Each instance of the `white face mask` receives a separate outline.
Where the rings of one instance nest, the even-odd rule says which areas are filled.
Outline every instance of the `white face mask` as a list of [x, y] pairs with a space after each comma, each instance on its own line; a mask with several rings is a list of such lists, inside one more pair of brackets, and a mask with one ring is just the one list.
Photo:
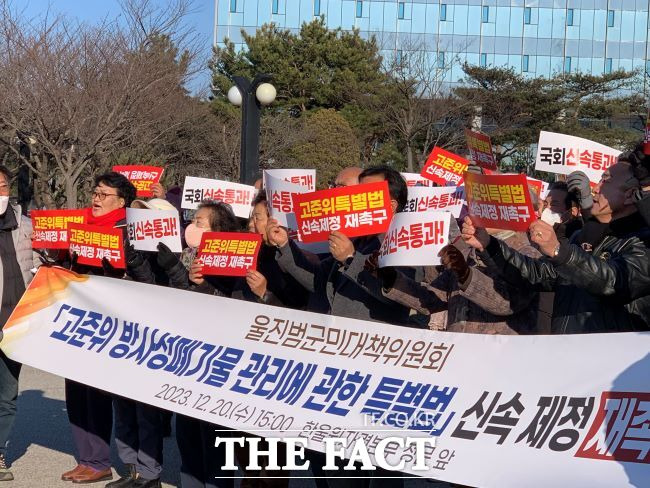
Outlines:
[[4, 215], [7, 209], [9, 202], [9, 197], [7, 196], [0, 196], [0, 215]]
[[540, 218], [543, 221], [552, 226], [557, 223], [558, 224], [562, 222], [562, 214], [554, 212], [549, 208], [544, 209]]

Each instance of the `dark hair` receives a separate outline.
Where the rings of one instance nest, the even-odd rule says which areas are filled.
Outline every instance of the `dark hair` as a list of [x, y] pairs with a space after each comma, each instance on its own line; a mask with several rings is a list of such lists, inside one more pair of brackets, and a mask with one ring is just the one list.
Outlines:
[[553, 190], [557, 190], [561, 191], [566, 192], [567, 196], [566, 194], [564, 201], [566, 209], [568, 210], [574, 207], [579, 208], [580, 206], [579, 200], [577, 192], [570, 192], [567, 183], [564, 181], [554, 181], [549, 186], [549, 191]]
[[125, 200], [125, 206], [128, 208], [136, 197], [136, 189], [132, 183], [122, 174], [115, 172], [107, 172], [109, 173], [102, 174], [96, 177], [94, 183], [95, 187], [101, 184], [108, 186], [117, 190], [117, 195]]
[[381, 175], [387, 181], [391, 198], [397, 201], [397, 207], [396, 212], [401, 212], [407, 204], [408, 198], [408, 188], [404, 179], [399, 172], [387, 166], [375, 166], [363, 170], [359, 177], [359, 181], [366, 177]]
[[198, 206], [197, 210], [205, 208], [211, 211], [209, 221], [211, 231], [216, 232], [236, 232], [240, 231], [241, 227], [230, 205], [220, 201], [203, 201]]
[[12, 172], [5, 166], [4, 165], [0, 165], [0, 174], [3, 174], [6, 178], [9, 185], [13, 176]]
[[632, 166], [632, 171], [634, 176], [640, 183], [640, 185], [644, 187], [650, 185], [650, 155], [646, 155], [644, 152], [644, 143], [641, 142], [636, 145], [632, 151], [621, 153], [618, 158], [618, 162], [626, 162]]
[[260, 190], [252, 201], [251, 206], [253, 208], [257, 205], [261, 203], [265, 203], [265, 205], [268, 201], [267, 197], [266, 192], [265, 190]]

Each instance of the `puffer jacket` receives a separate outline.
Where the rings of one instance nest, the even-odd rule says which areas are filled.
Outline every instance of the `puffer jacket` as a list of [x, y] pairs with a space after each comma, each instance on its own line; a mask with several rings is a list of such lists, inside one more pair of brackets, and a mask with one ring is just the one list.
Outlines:
[[551, 330], [553, 334], [613, 332], [648, 330], [650, 303], [650, 257], [647, 249], [650, 238], [650, 229], [636, 212], [631, 216], [613, 221], [603, 238], [588, 252], [576, 244], [581, 232], [576, 233], [570, 241], [561, 240], [559, 254], [553, 258], [532, 259], [517, 252], [499, 240], [492, 238], [484, 251], [502, 270], [504, 277], [510, 282], [519, 286], [532, 286], [539, 291], [555, 291]]
[[[16, 216], [18, 227], [12, 231], [12, 235], [17, 261], [26, 287], [29, 283], [33, 276], [31, 269], [39, 266], [40, 262], [37, 254], [33, 252], [31, 243], [32, 229], [31, 220], [22, 215], [20, 205], [11, 205], [7, 211], [13, 210]], [[3, 290], [3, 283], [0, 279], [0, 297], [2, 296]], [[2, 276], [2, 264], [0, 261], [0, 276]]]

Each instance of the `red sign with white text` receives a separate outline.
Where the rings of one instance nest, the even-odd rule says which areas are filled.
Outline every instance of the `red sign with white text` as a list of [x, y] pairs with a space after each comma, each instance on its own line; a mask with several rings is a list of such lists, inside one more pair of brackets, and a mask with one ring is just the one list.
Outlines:
[[110, 228], [80, 224], [69, 224], [68, 229], [68, 237], [70, 254], [77, 253], [77, 264], [99, 267], [102, 267], [102, 259], [105, 257], [114, 268], [125, 269], [122, 229]]
[[153, 193], [151, 189], [152, 184], [159, 182], [164, 170], [162, 167], [148, 166], [137, 166], [114, 166], [112, 171], [120, 173], [127, 177], [131, 183], [135, 186], [137, 193], [136, 192], [137, 197], [152, 197]]
[[469, 214], [473, 222], [480, 227], [504, 229], [519, 231], [525, 231], [535, 219], [535, 215], [525, 175], [483, 175], [467, 172], [465, 176], [465, 193]]
[[468, 148], [470, 152], [473, 162], [480, 167], [492, 170], [497, 170], [497, 163], [493, 154], [493, 150], [490, 137], [484, 134], [467, 129], [466, 128], [465, 133]]
[[225, 232], [204, 232], [197, 257], [202, 266], [202, 275], [245, 276], [249, 269], [256, 270], [258, 254], [262, 243], [262, 238], [260, 234]]
[[434, 147], [428, 158], [426, 163], [422, 170], [421, 175], [443, 186], [461, 186], [463, 179], [463, 175], [467, 169], [469, 164], [468, 160], [462, 157], [438, 147]]
[[391, 201], [387, 181], [371, 183], [301, 194], [292, 194], [293, 208], [296, 218], [301, 241], [307, 243], [325, 241], [332, 231], [339, 231], [349, 237], [355, 237], [383, 233], [388, 229], [392, 215]]
[[69, 224], [85, 224], [87, 211], [83, 209], [77, 210], [32, 210], [30, 214], [32, 222], [33, 234], [32, 247], [36, 249], [68, 249], [68, 233], [67, 229]]

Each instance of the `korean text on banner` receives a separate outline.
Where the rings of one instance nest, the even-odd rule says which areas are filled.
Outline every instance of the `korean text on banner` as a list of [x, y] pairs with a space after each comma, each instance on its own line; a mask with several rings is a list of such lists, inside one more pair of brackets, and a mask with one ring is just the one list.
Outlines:
[[316, 190], [316, 169], [272, 169], [270, 170], [264, 170], [263, 175], [263, 185], [266, 190], [268, 188], [267, 175], [301, 187], [308, 192], [312, 192]]
[[349, 237], [354, 237], [381, 233], [387, 231], [392, 215], [391, 201], [387, 181], [371, 183], [332, 189], [303, 194], [293, 194], [293, 208], [296, 216], [299, 232], [303, 242], [311, 242], [326, 241], [331, 231], [339, 231]]
[[180, 221], [178, 211], [174, 210], [140, 209], [136, 208], [127, 208], [126, 212], [127, 216], [127, 234], [130, 242], [136, 250], [156, 252], [158, 243], [163, 243], [173, 252], [181, 252], [182, 250]]
[[151, 187], [154, 183], [159, 183], [165, 168], [153, 166], [131, 165], [133, 166], [114, 166], [111, 170], [123, 174], [136, 187], [136, 196], [148, 198], [154, 196]]
[[456, 186], [461, 185], [463, 180], [463, 176], [468, 167], [469, 163], [467, 159], [438, 147], [434, 147], [427, 160], [420, 175], [427, 178], [440, 185], [445, 186], [451, 185]]
[[252, 202], [257, 192], [253, 186], [212, 179], [189, 176], [185, 178], [181, 207], [187, 209], [196, 209], [201, 202], [205, 200], [221, 201], [231, 206], [235, 215], [242, 218], [249, 218], [251, 209]]
[[463, 206], [465, 202], [464, 195], [464, 187], [410, 187], [408, 190], [408, 200], [403, 212], [419, 212], [442, 211], [451, 212], [455, 219], [459, 217]]
[[405, 180], [408, 188], [415, 187], [430, 187], [434, 186], [434, 182], [431, 180], [417, 173], [400, 172], [402, 176]]
[[467, 129], [466, 128], [465, 133], [468, 148], [474, 163], [479, 166], [491, 170], [497, 170], [497, 163], [493, 153], [493, 148], [491, 142], [490, 137], [484, 134]]
[[33, 230], [33, 234], [32, 247], [36, 249], [68, 249], [68, 225], [73, 223], [82, 224], [86, 223], [86, 210], [82, 209], [75, 210], [32, 210], [30, 213]]
[[115, 268], [124, 269], [125, 267], [123, 244], [123, 234], [121, 229], [87, 225], [85, 224], [69, 224], [68, 229], [69, 249], [71, 254], [76, 252], [78, 264], [98, 267], [102, 267], [102, 259], [106, 258], [109, 263]]
[[59, 268], [41, 267], [4, 328], [3, 352], [15, 361], [119, 395], [218, 425], [267, 437], [301, 437], [310, 449], [324, 451], [324, 439], [332, 437], [348, 439], [347, 455], [358, 442], [367, 448], [375, 465], [379, 442], [386, 438], [424, 437], [435, 442], [424, 449], [425, 470], [413, 470], [416, 460], [412, 447], [396, 444], [385, 450], [386, 462], [414, 475], [483, 488], [543, 488], [559, 486], [584, 486], [603, 488], [646, 485], [650, 475], [650, 451], [646, 434], [648, 421], [650, 333], [582, 334], [554, 336], [498, 336], [424, 330], [334, 316], [282, 308], [97, 276], [81, 276]]
[[531, 222], [535, 220], [535, 214], [525, 175], [483, 175], [467, 172], [465, 176], [465, 191], [469, 214], [475, 224], [481, 227], [523, 231], [527, 230]]
[[220, 232], [205, 232], [203, 234], [197, 257], [202, 266], [202, 275], [245, 276], [249, 269], [256, 270], [258, 255], [262, 241], [261, 235], [250, 233]]
[[401, 212], [394, 215], [389, 229], [382, 243], [379, 256], [379, 266], [432, 266], [441, 264], [438, 254], [441, 249], [449, 243], [449, 235], [451, 214], [447, 212], [432, 212], [410, 213]]
[[617, 161], [620, 151], [598, 143], [583, 138], [551, 132], [541, 131], [538, 144], [535, 170], [565, 175], [575, 171], [583, 171], [594, 184], [599, 182], [603, 172]]
[[269, 215], [273, 218], [277, 220], [280, 225], [286, 228], [291, 239], [298, 239], [297, 223], [293, 208], [292, 194], [297, 193], [306, 193], [310, 192], [306, 188], [272, 176], [265, 171], [265, 185]]

